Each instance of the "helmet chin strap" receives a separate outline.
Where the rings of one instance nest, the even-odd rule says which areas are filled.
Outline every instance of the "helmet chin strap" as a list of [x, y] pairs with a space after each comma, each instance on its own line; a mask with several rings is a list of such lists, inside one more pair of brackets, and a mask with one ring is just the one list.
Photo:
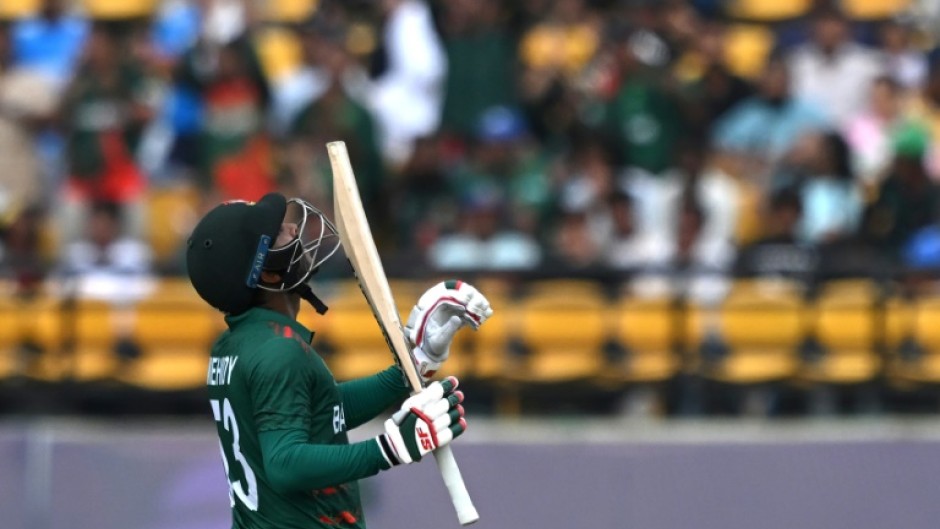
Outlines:
[[328, 309], [327, 305], [318, 297], [313, 292], [306, 280], [292, 290], [292, 291], [311, 304], [318, 314], [322, 315], [326, 313]]

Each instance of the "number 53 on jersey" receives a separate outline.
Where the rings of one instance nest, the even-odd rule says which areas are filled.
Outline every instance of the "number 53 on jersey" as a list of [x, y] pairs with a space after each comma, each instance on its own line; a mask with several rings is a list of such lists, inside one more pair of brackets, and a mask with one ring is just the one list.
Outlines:
[[234, 506], [236, 496], [250, 511], [258, 511], [259, 497], [256, 477], [240, 449], [239, 442], [239, 431], [233, 409], [227, 398], [223, 400], [213, 399], [210, 402], [215, 421], [222, 423], [223, 429], [231, 434], [231, 441], [230, 446], [226, 447], [220, 436], [220, 448], [225, 471], [228, 480], [230, 503]]

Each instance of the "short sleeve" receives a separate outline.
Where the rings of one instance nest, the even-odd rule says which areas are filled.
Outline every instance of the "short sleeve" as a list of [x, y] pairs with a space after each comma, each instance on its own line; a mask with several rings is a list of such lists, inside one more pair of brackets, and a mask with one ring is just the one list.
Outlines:
[[313, 361], [300, 343], [288, 338], [277, 338], [264, 343], [261, 359], [251, 372], [249, 386], [254, 413], [254, 419], [258, 432], [294, 429], [309, 429], [312, 419], [310, 404], [315, 382]]

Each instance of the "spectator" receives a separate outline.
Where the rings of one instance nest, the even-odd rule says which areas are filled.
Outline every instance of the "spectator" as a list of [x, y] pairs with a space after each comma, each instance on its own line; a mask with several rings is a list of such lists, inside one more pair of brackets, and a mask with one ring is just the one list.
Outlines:
[[152, 286], [150, 274], [152, 257], [150, 248], [142, 241], [122, 234], [122, 207], [119, 203], [98, 201], [92, 205], [86, 229], [81, 239], [67, 244], [64, 249], [61, 267], [66, 276], [78, 280], [78, 292], [80, 296], [117, 302], [126, 302], [134, 300], [148, 292]]
[[396, 247], [404, 254], [412, 254], [425, 255], [431, 245], [441, 234], [442, 228], [455, 225], [458, 205], [454, 199], [448, 192], [447, 176], [442, 166], [440, 142], [435, 138], [423, 138], [416, 141], [411, 156], [399, 174], [399, 182], [390, 198], [391, 210], [395, 212]]
[[248, 35], [240, 35], [221, 47], [204, 37], [181, 60], [177, 81], [185, 92], [196, 96], [203, 115], [196, 136], [181, 135], [176, 138], [178, 143], [193, 142], [197, 147], [197, 160], [199, 182], [204, 190], [214, 190], [224, 199], [254, 199], [274, 189], [273, 163], [270, 140], [267, 130], [267, 116], [270, 100], [270, 92], [253, 45]]
[[457, 232], [440, 237], [428, 250], [428, 259], [431, 266], [437, 271], [472, 270], [505, 271], [531, 270], [539, 264], [542, 257], [540, 247], [534, 239], [522, 231], [502, 228], [502, 209], [495, 196], [481, 196], [470, 198], [462, 207]]
[[373, 117], [362, 103], [364, 96], [360, 89], [364, 76], [345, 48], [346, 33], [338, 28], [322, 28], [315, 39], [309, 35], [305, 40], [306, 53], [317, 69], [316, 75], [320, 86], [311, 96], [310, 102], [299, 110], [290, 128], [289, 160], [292, 180], [288, 183], [298, 195], [309, 199], [315, 204], [331, 204], [329, 172], [322, 169], [329, 166], [324, 145], [329, 141], [342, 140], [346, 142], [354, 165], [363, 201], [367, 208], [374, 211], [381, 203], [380, 199], [384, 182], [384, 168], [378, 143], [377, 127]]
[[566, 274], [582, 273], [597, 268], [601, 263], [604, 248], [591, 228], [589, 211], [586, 204], [582, 203], [562, 204], [556, 228], [552, 236], [550, 246], [551, 266]]
[[802, 243], [798, 238], [799, 229], [803, 222], [803, 208], [800, 193], [794, 189], [783, 189], [773, 194], [770, 198], [766, 215], [765, 235], [756, 241], [742, 248], [735, 265], [736, 274], [745, 277], [776, 278], [784, 278], [808, 282], [813, 279], [818, 263], [818, 255], [813, 247]]
[[[74, 230], [82, 225], [82, 215], [89, 203], [104, 201], [135, 205], [145, 190], [146, 180], [136, 164], [135, 155], [142, 131], [155, 112], [147, 79], [141, 65], [125, 55], [117, 38], [99, 25], [93, 29], [78, 74], [68, 88], [60, 112], [67, 144], [68, 180], [65, 188], [66, 206], [60, 212], [65, 240], [70, 241], [81, 235]], [[142, 219], [140, 210], [129, 210], [128, 227], [133, 233], [142, 233]]]
[[503, 22], [504, 6], [496, 0], [457, 0], [444, 3], [443, 32], [448, 67], [447, 71], [441, 128], [444, 132], [472, 139], [477, 123], [486, 109], [499, 106], [512, 106], [516, 103], [514, 69], [515, 44], [512, 36]]
[[566, 164], [561, 169], [564, 178], [558, 183], [558, 201], [563, 209], [580, 209], [587, 212], [587, 218], [592, 237], [598, 245], [604, 245], [611, 234], [612, 224], [609, 209], [609, 200], [615, 189], [614, 170], [607, 152], [602, 143], [588, 136], [576, 139]]
[[558, 142], [572, 127], [577, 116], [574, 90], [575, 82], [595, 56], [599, 47], [600, 20], [593, 11], [589, 9], [584, 0], [554, 0], [548, 7], [548, 12], [522, 35], [519, 47], [519, 59], [522, 67], [519, 77], [520, 92], [535, 133], [541, 140], [549, 143]]
[[869, 186], [878, 184], [884, 177], [893, 156], [891, 138], [902, 119], [901, 108], [901, 87], [892, 77], [882, 76], [875, 80], [872, 87], [870, 103], [866, 109], [848, 120], [843, 132], [852, 152], [852, 168], [858, 175], [861, 183]]
[[631, 288], [637, 295], [678, 297], [711, 306], [723, 299], [730, 287], [730, 274], [735, 255], [735, 249], [727, 240], [703, 238], [704, 212], [692, 196], [686, 196], [680, 207], [675, 243], [661, 256], [661, 260], [654, 263], [632, 280]]
[[633, 200], [627, 193], [617, 192], [610, 197], [610, 212], [612, 223], [612, 233], [609, 241], [604, 247], [604, 264], [615, 270], [629, 272], [641, 271], [654, 263], [661, 262], [664, 258], [664, 253], [668, 251], [668, 245], [661, 240], [654, 237], [644, 237], [636, 230], [636, 217]]
[[68, 244], [64, 249], [61, 272], [70, 292], [80, 299], [99, 300], [107, 302], [116, 309], [112, 323], [117, 337], [114, 353], [121, 359], [132, 359], [140, 355], [139, 347], [131, 337], [131, 325], [133, 318], [130, 305], [153, 292], [155, 286], [151, 273], [151, 250], [143, 241], [122, 235], [121, 205], [111, 202], [97, 202], [92, 207], [84, 238]]
[[506, 203], [513, 208], [524, 208], [542, 216], [550, 204], [552, 190], [549, 180], [549, 162], [547, 153], [532, 138], [522, 115], [513, 108], [495, 107], [484, 112], [477, 125], [475, 142], [471, 147], [466, 163], [459, 164], [450, 171], [451, 193], [461, 198], [490, 195], [497, 196], [499, 201]]
[[935, 222], [940, 211], [940, 188], [928, 177], [923, 159], [928, 147], [929, 137], [927, 131], [918, 125], [908, 125], [896, 132], [893, 139], [894, 157], [889, 175], [880, 186], [877, 198], [866, 211], [863, 233], [868, 241], [876, 245], [883, 251], [894, 253], [903, 246], [916, 231]]
[[780, 59], [772, 57], [759, 81], [757, 94], [733, 107], [716, 123], [713, 133], [715, 142], [720, 149], [755, 157], [767, 163], [776, 163], [790, 150], [800, 136], [809, 132], [823, 130], [828, 124], [822, 110], [818, 105], [791, 92], [788, 70]]
[[691, 131], [689, 135], [705, 138], [717, 120], [729, 110], [753, 94], [753, 88], [750, 83], [731, 71], [725, 58], [725, 44], [724, 30], [720, 23], [712, 22], [704, 26], [696, 42], [697, 46], [694, 51], [696, 62], [700, 62], [700, 73], [689, 81], [684, 91], [689, 107]]
[[22, 298], [29, 298], [39, 293], [48, 272], [49, 264], [41, 253], [41, 232], [43, 228], [43, 218], [41, 210], [35, 206], [26, 208], [11, 208], [5, 211], [0, 229], [0, 277], [13, 285], [15, 296]]
[[793, 50], [788, 59], [795, 95], [813, 102], [825, 110], [827, 117], [835, 123], [840, 124], [862, 110], [869, 99], [868, 93], [874, 79], [885, 73], [885, 59], [874, 51], [853, 41], [850, 22], [841, 12], [832, 7], [823, 7], [812, 16], [813, 31], [811, 41]]
[[925, 128], [930, 138], [925, 155], [927, 160], [927, 172], [934, 181], [940, 181], [940, 53], [935, 53], [936, 57], [930, 61], [927, 78], [921, 91], [914, 96], [905, 110], [905, 118], [920, 124]]
[[656, 73], [639, 61], [643, 51], [631, 37], [636, 34], [628, 32], [613, 43], [613, 77], [620, 80], [609, 100], [605, 101], [602, 111], [601, 125], [620, 155], [619, 165], [630, 168], [646, 177], [656, 179], [673, 166], [674, 148], [684, 125], [677, 98]]
[[436, 31], [430, 10], [422, 0], [383, 0], [379, 4], [384, 21], [380, 52], [384, 61], [384, 68], [377, 73], [369, 97], [378, 126], [381, 147], [385, 157], [393, 165], [401, 165], [409, 156], [415, 139], [433, 134], [440, 125], [445, 77], [447, 69], [447, 58]]
[[940, 233], [940, 227], [935, 223], [918, 230], [904, 245], [900, 254], [901, 281], [905, 294], [916, 296], [935, 295], [940, 287]]
[[76, 14], [66, 13], [66, 0], [42, 0], [37, 14], [23, 19], [13, 25], [13, 42], [15, 65], [39, 72], [46, 76], [58, 92], [70, 82], [78, 64], [89, 30], [87, 22]]
[[0, 25], [0, 160], [3, 167], [0, 171], [0, 213], [28, 208], [44, 202], [51, 193], [44, 185], [41, 165], [35, 145], [35, 133], [39, 124], [50, 118], [56, 103], [56, 98], [53, 87], [46, 77], [28, 68], [14, 66], [9, 28]]
[[801, 180], [794, 183], [799, 186], [803, 213], [799, 233], [800, 241], [812, 244], [830, 243], [849, 238], [855, 234], [860, 221], [862, 206], [862, 196], [851, 167], [848, 147], [844, 139], [837, 132], [804, 136], [794, 148], [789, 157], [788, 163], [795, 169]]
[[901, 87], [906, 91], [919, 89], [926, 78], [927, 70], [927, 61], [923, 51], [916, 49], [913, 45], [911, 36], [915, 29], [911, 20], [904, 18], [896, 18], [884, 22], [881, 27], [879, 33], [880, 48], [885, 52], [887, 64], [886, 73]]

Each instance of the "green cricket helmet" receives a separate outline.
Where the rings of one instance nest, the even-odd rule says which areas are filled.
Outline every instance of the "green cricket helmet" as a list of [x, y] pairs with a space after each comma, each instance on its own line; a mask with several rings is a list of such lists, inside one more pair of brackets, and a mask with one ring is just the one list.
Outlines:
[[[320, 265], [335, 253], [340, 245], [336, 228], [323, 212], [301, 199], [287, 199], [279, 193], [269, 193], [256, 202], [239, 200], [224, 202], [205, 215], [197, 225], [187, 243], [186, 262], [188, 275], [197, 293], [212, 306], [226, 313], [238, 314], [250, 308], [258, 289], [276, 292], [295, 292], [309, 302], [321, 313], [326, 311], [326, 306], [314, 295], [307, 282]], [[286, 245], [275, 247], [283, 224], [289, 226], [292, 239]], [[262, 282], [261, 272], [277, 273], [281, 279], [276, 283]]]

